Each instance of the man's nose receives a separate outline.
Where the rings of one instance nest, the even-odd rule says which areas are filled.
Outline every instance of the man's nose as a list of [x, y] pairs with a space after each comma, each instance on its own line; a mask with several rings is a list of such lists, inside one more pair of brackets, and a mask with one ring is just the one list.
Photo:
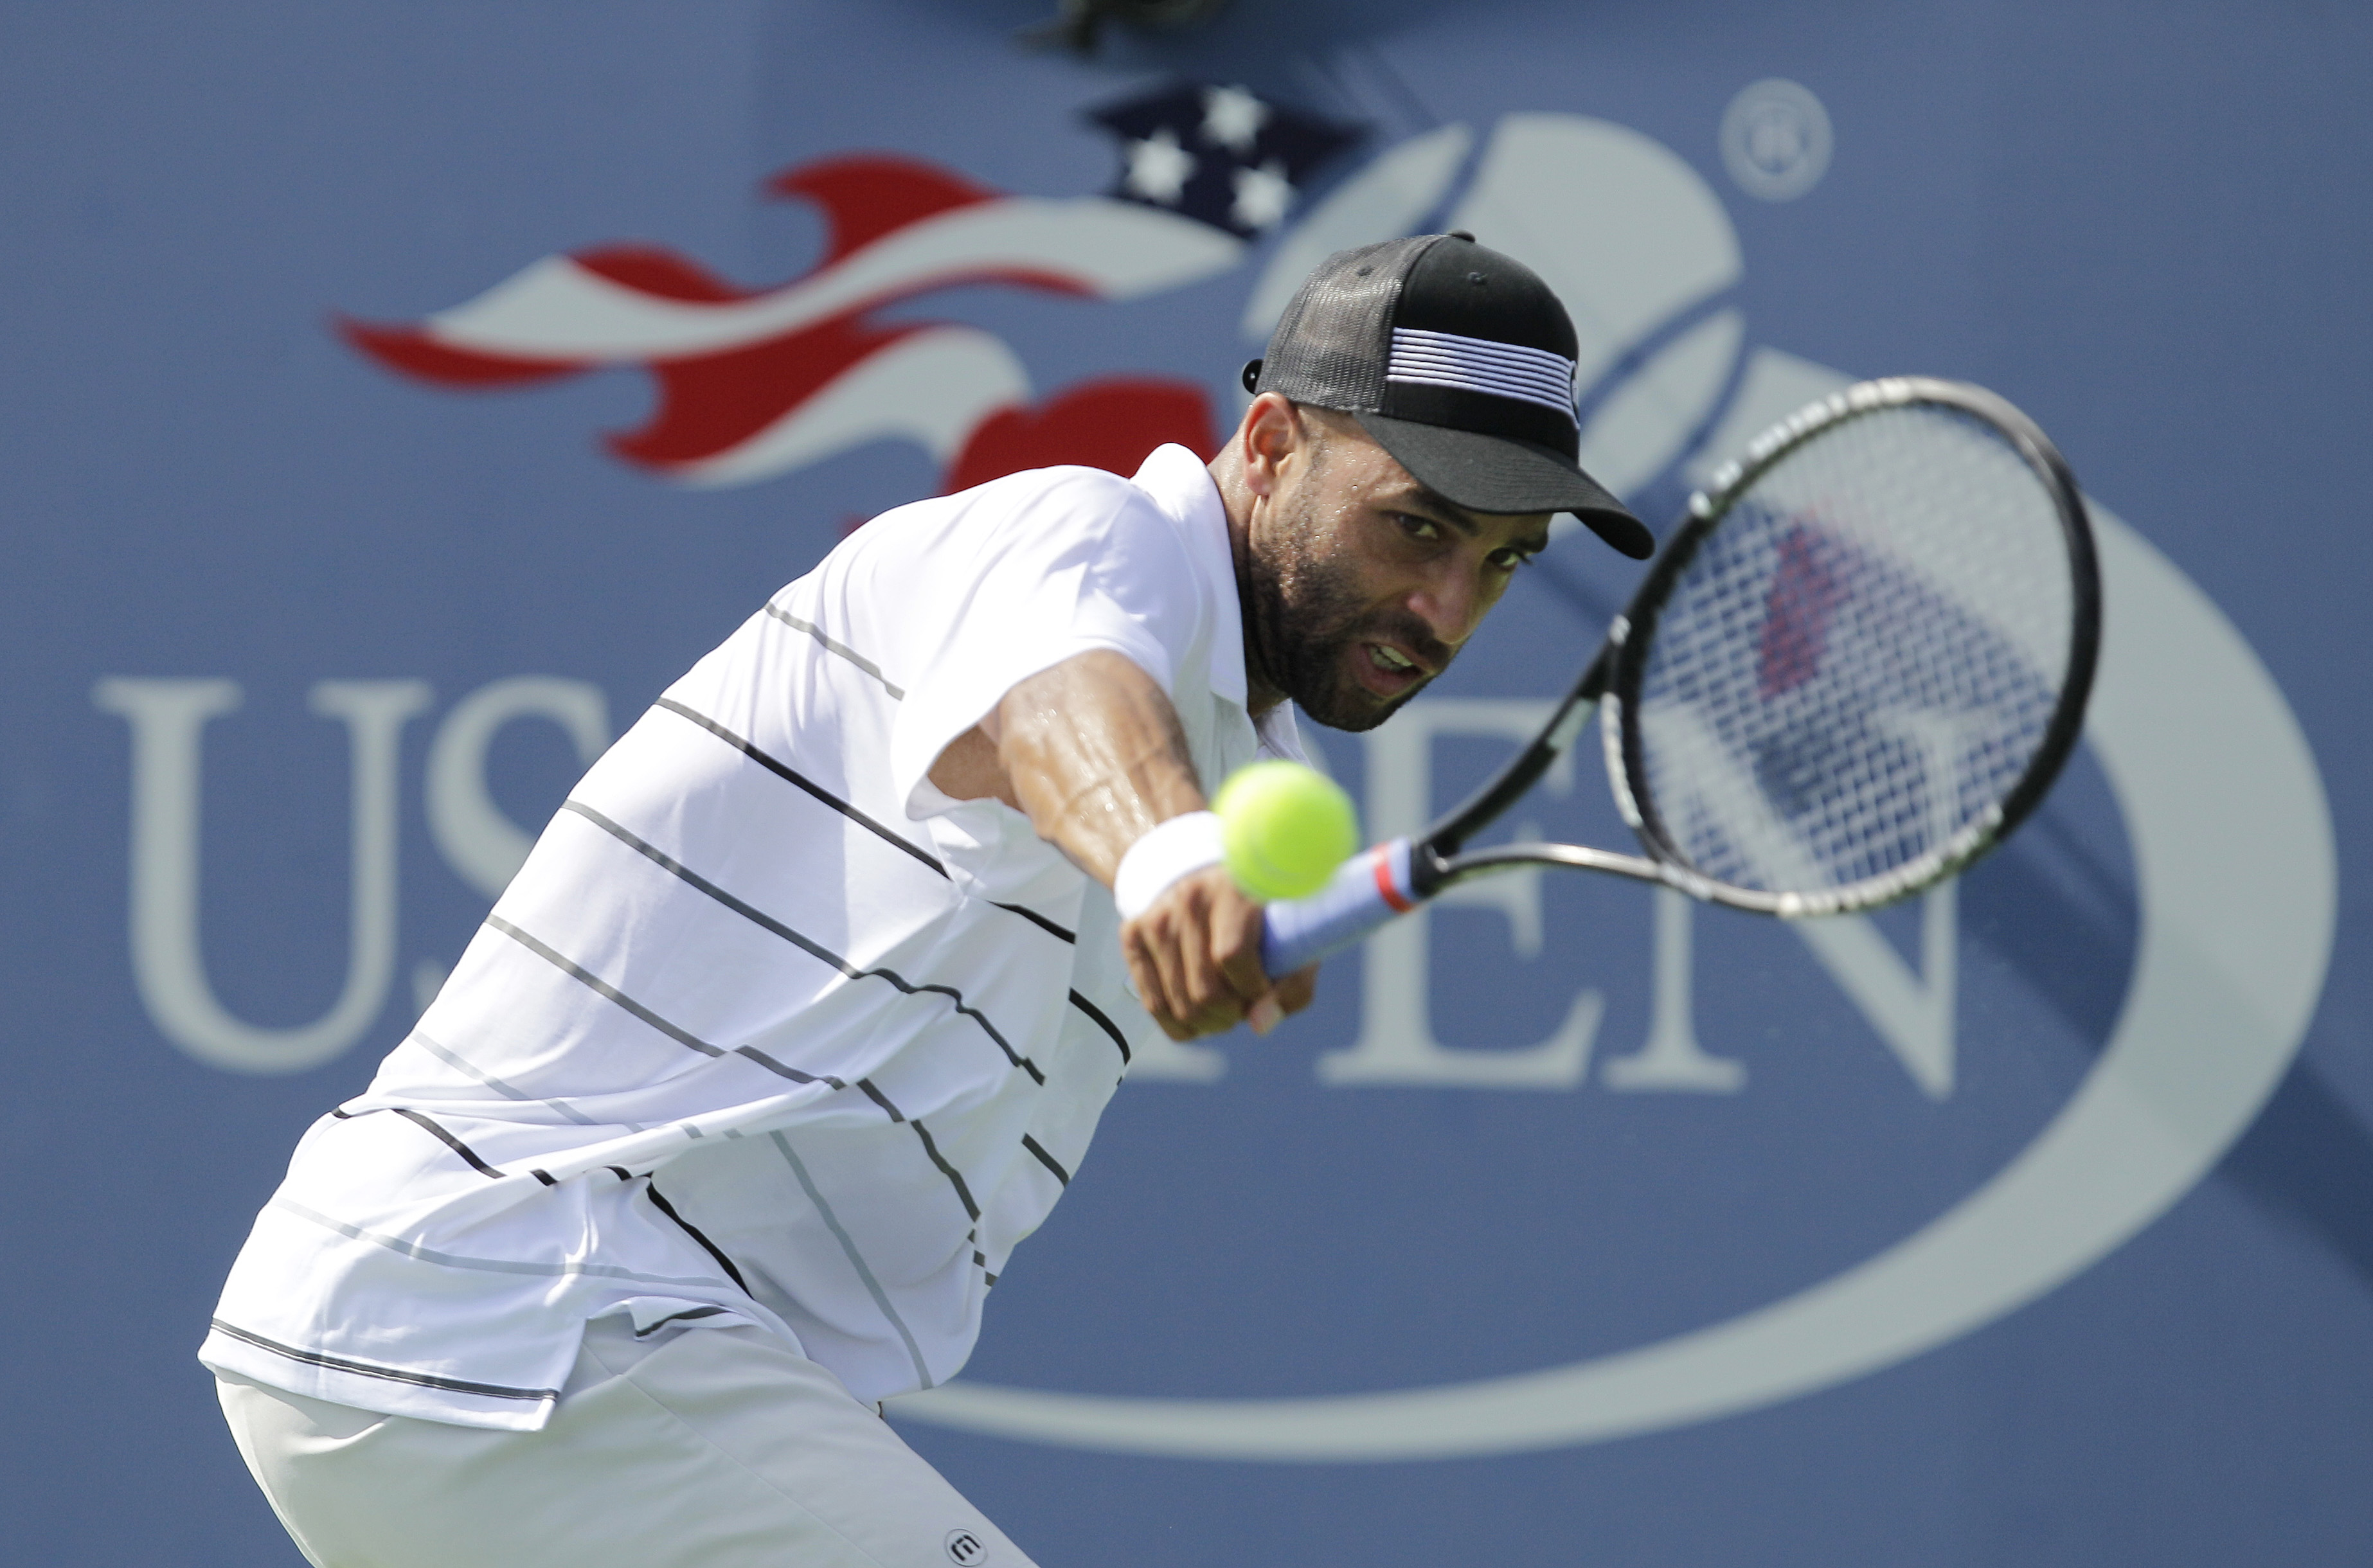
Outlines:
[[1438, 640], [1455, 649], [1472, 634], [1481, 611], [1481, 594], [1470, 572], [1450, 569], [1433, 572], [1410, 593], [1407, 602], [1410, 610], [1423, 619]]

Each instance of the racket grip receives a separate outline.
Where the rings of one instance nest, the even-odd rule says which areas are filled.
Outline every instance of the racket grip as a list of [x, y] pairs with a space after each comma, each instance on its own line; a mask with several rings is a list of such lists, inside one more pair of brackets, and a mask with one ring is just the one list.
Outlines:
[[1347, 860], [1324, 889], [1303, 899], [1267, 905], [1261, 954], [1265, 972], [1275, 979], [1349, 948], [1419, 902], [1410, 888], [1410, 840], [1403, 837], [1374, 847]]

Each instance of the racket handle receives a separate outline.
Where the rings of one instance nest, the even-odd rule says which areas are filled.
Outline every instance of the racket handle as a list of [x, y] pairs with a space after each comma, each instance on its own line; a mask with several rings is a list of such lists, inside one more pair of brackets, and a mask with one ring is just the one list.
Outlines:
[[1306, 898], [1267, 905], [1261, 954], [1266, 973], [1276, 979], [1346, 949], [1417, 904], [1410, 879], [1411, 841], [1404, 837], [1373, 848], [1347, 860], [1325, 888]]

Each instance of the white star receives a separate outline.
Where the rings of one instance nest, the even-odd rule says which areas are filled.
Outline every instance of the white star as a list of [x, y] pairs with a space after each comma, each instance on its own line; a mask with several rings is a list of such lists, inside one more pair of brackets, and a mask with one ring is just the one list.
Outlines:
[[1296, 193], [1279, 161], [1272, 159], [1258, 168], [1240, 167], [1234, 174], [1232, 216], [1235, 223], [1250, 229], [1266, 230], [1282, 220]]
[[1206, 89], [1204, 99], [1206, 112], [1200, 134], [1205, 141], [1227, 147], [1241, 156], [1252, 152], [1257, 134], [1271, 113], [1269, 107], [1242, 87], [1212, 87]]
[[1127, 154], [1128, 167], [1124, 181], [1127, 191], [1151, 201], [1175, 205], [1181, 199], [1185, 185], [1196, 170], [1198, 159], [1182, 148], [1174, 132], [1164, 126], [1144, 140], [1128, 142]]

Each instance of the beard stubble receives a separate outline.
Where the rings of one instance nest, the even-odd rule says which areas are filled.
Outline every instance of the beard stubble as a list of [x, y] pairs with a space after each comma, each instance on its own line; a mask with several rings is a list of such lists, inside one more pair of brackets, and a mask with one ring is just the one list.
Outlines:
[[1338, 548], [1330, 550], [1315, 506], [1316, 463], [1290, 511], [1281, 512], [1264, 550], [1247, 546], [1245, 579], [1249, 649], [1268, 684], [1287, 695], [1312, 720], [1330, 728], [1355, 732], [1379, 726], [1430, 681], [1421, 679], [1396, 698], [1379, 698], [1348, 674], [1345, 662], [1365, 640], [1397, 643], [1415, 651], [1438, 673], [1455, 651], [1437, 639], [1424, 621], [1408, 610], [1366, 610], [1353, 565]]

